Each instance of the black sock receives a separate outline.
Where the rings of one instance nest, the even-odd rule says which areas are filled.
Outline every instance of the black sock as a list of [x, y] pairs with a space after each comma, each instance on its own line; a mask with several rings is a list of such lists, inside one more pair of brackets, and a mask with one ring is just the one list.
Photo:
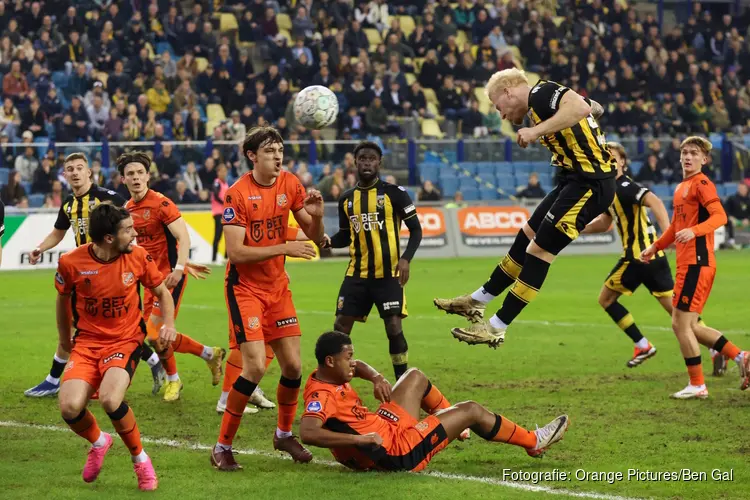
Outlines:
[[501, 309], [497, 313], [498, 318], [507, 325], [511, 324], [529, 302], [533, 301], [546, 278], [550, 265], [551, 264], [533, 255], [529, 254], [526, 257], [525, 263], [513, 287], [506, 296]]
[[234, 383], [232, 387], [240, 393], [247, 396], [251, 396], [255, 390], [258, 384], [252, 382], [240, 375]]
[[391, 357], [396, 379], [397, 380], [405, 373], [408, 367], [408, 345], [402, 331], [396, 335], [388, 337], [389, 341], [389, 352]]
[[513, 284], [518, 277], [524, 264], [526, 257], [526, 250], [530, 242], [523, 230], [519, 230], [515, 240], [508, 253], [495, 269], [489, 279], [484, 285], [484, 289], [486, 293], [496, 296], [500, 295], [503, 291]]
[[144, 343], [142, 347], [141, 358], [142, 361], [148, 362], [151, 356], [154, 352], [153, 350], [148, 344]]
[[58, 361], [54, 356], [52, 366], [49, 373], [50, 377], [59, 379], [62, 375], [64, 371], [67, 361]]
[[643, 336], [636, 325], [632, 316], [626, 308], [616, 301], [605, 309], [605, 311], [617, 325], [621, 329], [629, 336], [634, 343], [636, 343], [643, 339]]

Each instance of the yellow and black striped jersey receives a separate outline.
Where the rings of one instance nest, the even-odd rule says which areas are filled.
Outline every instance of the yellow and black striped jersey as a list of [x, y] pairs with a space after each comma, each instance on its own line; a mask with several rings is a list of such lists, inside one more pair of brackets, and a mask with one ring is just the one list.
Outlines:
[[[609, 209], [609, 213], [612, 217], [622, 242], [623, 248], [622, 258], [629, 260], [638, 261], [641, 252], [655, 242], [657, 238], [656, 231], [647, 214], [647, 208], [643, 205], [643, 201], [649, 189], [640, 185], [627, 175], [622, 175], [616, 179], [616, 194], [613, 202]], [[659, 251], [656, 257], [665, 257], [664, 252]]]
[[[604, 134], [593, 116], [589, 115], [573, 126], [540, 138], [543, 145], [549, 149], [552, 154], [551, 165], [575, 172], [587, 178], [601, 179], [614, 177], [616, 173], [615, 161], [608, 148]], [[551, 81], [541, 80], [533, 86], [529, 94], [529, 115], [534, 125], [551, 118], [557, 111], [562, 97], [571, 89]], [[589, 99], [583, 98], [589, 103]]]
[[349, 246], [350, 260], [346, 275], [363, 278], [383, 278], [396, 276], [397, 264], [400, 257], [400, 243], [399, 234], [402, 220], [417, 216], [416, 209], [405, 188], [378, 180], [371, 188], [356, 187], [344, 193], [340, 199], [338, 207], [340, 231], [350, 231], [351, 241]]
[[72, 227], [77, 247], [89, 242], [88, 237], [88, 231], [89, 217], [92, 210], [98, 205], [103, 202], [110, 202], [117, 206], [124, 206], [125, 200], [115, 192], [101, 187], [93, 183], [91, 187], [84, 195], [77, 197], [72, 194], [66, 198], [60, 208], [57, 219], [54, 225], [55, 229], [66, 230]]

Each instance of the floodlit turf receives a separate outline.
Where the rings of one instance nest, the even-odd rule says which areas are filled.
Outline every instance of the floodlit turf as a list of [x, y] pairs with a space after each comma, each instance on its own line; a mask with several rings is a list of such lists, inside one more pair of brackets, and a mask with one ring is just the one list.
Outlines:
[[[168, 404], [150, 395], [150, 372], [141, 365], [128, 396], [159, 477], [159, 497], [202, 498], [236, 495], [257, 498], [430, 498], [542, 498], [550, 495], [543, 491], [527, 491], [502, 484], [504, 469], [531, 472], [561, 470], [570, 473], [570, 480], [541, 482], [541, 487], [588, 494], [696, 499], [747, 498], [750, 393], [740, 393], [738, 372], [733, 366], [726, 378], [713, 379], [706, 350], [703, 357], [710, 397], [707, 401], [671, 401], [667, 396], [688, 383], [683, 363], [670, 329], [670, 320], [645, 290], [623, 301], [659, 353], [636, 370], [624, 367], [632, 352], [632, 344], [596, 304], [601, 282], [617, 260], [615, 256], [563, 256], [554, 264], [544, 289], [507, 333], [505, 345], [497, 350], [457, 343], [448, 331], [463, 320], [434, 310], [431, 300], [474, 290], [490, 274], [494, 259], [415, 260], [407, 292], [410, 317], [403, 324], [410, 348], [410, 365], [422, 368], [452, 402], [473, 399], [527, 427], [541, 426], [560, 413], [568, 413], [573, 421], [566, 438], [541, 460], [530, 459], [519, 447], [484, 442], [475, 435], [469, 442], [453, 444], [435, 458], [428, 470], [462, 477], [401, 474], [357, 474], [323, 463], [300, 466], [278, 458], [270, 443], [276, 420], [274, 410], [244, 417], [234, 447], [261, 453], [237, 457], [246, 470], [232, 475], [213, 471], [205, 447], [216, 441], [220, 419], [214, 409], [221, 388], [210, 386], [209, 372], [199, 358], [178, 354], [178, 364], [185, 387], [181, 401]], [[0, 473], [4, 498], [50, 498], [129, 497], [138, 493], [132, 468], [122, 444], [117, 441], [96, 484], [84, 484], [80, 476], [88, 444], [73, 434], [52, 429], [24, 427], [21, 423], [65, 428], [54, 399], [25, 399], [22, 391], [40, 381], [49, 368], [56, 343], [53, 272], [0, 273], [0, 339], [3, 355], [0, 438], [3, 445]], [[342, 261], [288, 265], [303, 333], [304, 379], [314, 366], [313, 345], [318, 333], [331, 327], [340, 279], [347, 265]], [[750, 252], [718, 253], [719, 271], [704, 318], [742, 348], [750, 345], [747, 320]], [[178, 329], [207, 344], [227, 345], [227, 318], [222, 287], [223, 270], [216, 267], [209, 281], [189, 283], [178, 321]], [[376, 314], [367, 324], [354, 326], [355, 353], [393, 378], [385, 336]], [[628, 468], [654, 472], [676, 472], [686, 468], [709, 475], [706, 481], [627, 481]], [[624, 480], [579, 481], [573, 475], [578, 468], [588, 472], [623, 472]], [[274, 364], [261, 385], [273, 400], [280, 370]], [[377, 407], [367, 382], [355, 381], [355, 386], [371, 409]], [[733, 481], [711, 481], [711, 469], [733, 470]], [[91, 406], [104, 430], [113, 427], [95, 401]], [[327, 462], [332, 459], [326, 450], [314, 449], [316, 458]]]

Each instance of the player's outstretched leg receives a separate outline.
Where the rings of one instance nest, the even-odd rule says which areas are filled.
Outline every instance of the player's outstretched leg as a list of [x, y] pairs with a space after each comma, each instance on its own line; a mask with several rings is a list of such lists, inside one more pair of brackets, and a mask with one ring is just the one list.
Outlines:
[[28, 397], [40, 397], [55, 396], [60, 390], [60, 378], [61, 378], [70, 354], [58, 347], [57, 351], [53, 358], [52, 366], [49, 373], [43, 381], [33, 387], [26, 390], [23, 394]]
[[613, 321], [634, 343], [634, 350], [632, 358], [626, 363], [626, 367], [633, 368], [638, 366], [648, 359], [656, 355], [657, 350], [639, 330], [632, 315], [618, 300], [621, 294], [605, 286], [603, 286], [598, 299], [600, 305]]
[[486, 305], [514, 283], [520, 273], [526, 258], [526, 250], [534, 233], [527, 223], [518, 233], [515, 240], [508, 253], [493, 271], [487, 282], [481, 287], [471, 294], [448, 299], [434, 298], [434, 305], [439, 309], [451, 314], [455, 314], [463, 316], [473, 323], [481, 322]]
[[216, 386], [220, 382], [223, 372], [223, 361], [227, 351], [220, 347], [208, 347], [196, 341], [188, 336], [178, 332], [176, 337], [172, 344], [174, 352], [190, 354], [199, 357], [205, 361], [212, 375], [212, 385]]
[[141, 360], [145, 361], [151, 370], [153, 382], [152, 389], [152, 394], [157, 395], [166, 381], [166, 373], [159, 357], [151, 348], [151, 347], [144, 343], [141, 356]]
[[[723, 360], [733, 359], [739, 368], [741, 381], [740, 390], [746, 390], [750, 385], [750, 352], [742, 350], [730, 341], [719, 331], [709, 327], [701, 321], [694, 324], [692, 328], [698, 342], [716, 352], [716, 356], [721, 356], [723, 359], [718, 361], [721, 373], [726, 372], [726, 364]], [[714, 357], [714, 374], [717, 370], [717, 359]]]

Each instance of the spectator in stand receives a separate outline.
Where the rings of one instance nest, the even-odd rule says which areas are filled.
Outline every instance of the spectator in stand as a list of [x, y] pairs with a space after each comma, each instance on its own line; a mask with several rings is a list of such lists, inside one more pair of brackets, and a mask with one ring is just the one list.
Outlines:
[[154, 160], [163, 179], [168, 181], [177, 177], [181, 173], [180, 166], [174, 155], [172, 143], [167, 142], [162, 144], [162, 153]]
[[[229, 136], [229, 140], [237, 142], [241, 142], [245, 138], [246, 134], [246, 129], [245, 125], [241, 122], [241, 115], [239, 111], [235, 110], [236, 111], [232, 111], [230, 120], [227, 126], [227, 131]], [[259, 96], [259, 100], [263, 96]]]
[[366, 128], [370, 133], [377, 134], [385, 134], [388, 130], [388, 112], [383, 106], [382, 101], [380, 97], [375, 97], [370, 105], [367, 109], [365, 119]]
[[28, 208], [28, 202], [25, 190], [21, 183], [21, 174], [16, 169], [10, 173], [7, 184], [0, 189], [0, 201], [7, 206], [14, 206], [20, 208]]
[[455, 89], [453, 76], [449, 75], [445, 75], [442, 86], [437, 93], [437, 97], [442, 111], [447, 120], [458, 120], [458, 112], [460, 111], [461, 107], [460, 97]]
[[206, 134], [205, 125], [201, 119], [199, 110], [194, 108], [191, 112], [186, 123], [185, 130], [187, 135], [186, 140], [199, 141], [205, 140]]
[[185, 172], [182, 177], [186, 184], [188, 189], [196, 195], [205, 188], [204, 187], [197, 170], [194, 161], [189, 161], [186, 166]]
[[46, 128], [47, 118], [45, 114], [41, 109], [41, 105], [38, 99], [33, 99], [28, 110], [22, 115], [21, 128], [31, 132], [34, 138], [47, 137], [47, 132]]
[[725, 200], [724, 204], [728, 218], [726, 227], [727, 231], [727, 246], [734, 247], [738, 242], [742, 245], [750, 245], [750, 180], [746, 180], [738, 184], [736, 193], [730, 196]]
[[418, 194], [418, 201], [439, 201], [442, 199], [442, 195], [440, 191], [436, 188], [430, 180], [425, 180]]
[[57, 208], [61, 207], [65, 192], [64, 194], [62, 183], [58, 180], [55, 179], [52, 184], [51, 192], [47, 193], [48, 198], [46, 198], [47, 205], [45, 206], [48, 208]]
[[110, 175], [110, 182], [106, 186], [106, 188], [115, 192], [126, 200], [130, 198], [130, 194], [126, 186], [122, 182], [122, 178], [117, 169], [113, 169]]
[[3, 78], [3, 95], [7, 98], [9, 97], [17, 103], [25, 101], [27, 99], [30, 88], [25, 76], [21, 71], [21, 65], [19, 61], [13, 61], [11, 64], [10, 71]]
[[171, 98], [168, 91], [166, 89], [164, 80], [159, 79], [154, 82], [154, 86], [147, 91], [148, 103], [149, 107], [156, 112], [158, 117], [162, 117], [166, 112], [171, 102]]
[[217, 177], [217, 173], [215, 169], [216, 165], [214, 158], [208, 156], [205, 160], [203, 165], [199, 171], [199, 175], [204, 186], [211, 186], [214, 182]]
[[635, 178], [636, 181], [645, 185], [650, 186], [663, 182], [663, 178], [659, 164], [658, 156], [654, 154], [649, 154], [647, 157], [645, 162], [638, 173]]
[[194, 204], [199, 203], [199, 199], [194, 193], [187, 189], [186, 183], [182, 180], [178, 180], [175, 185], [175, 189], [170, 193], [169, 198], [176, 204]]
[[[39, 168], [40, 163], [36, 156], [36, 152], [34, 147], [28, 146], [24, 148], [23, 154], [17, 156], [14, 163], [14, 170], [20, 174], [20, 181], [26, 183], [33, 183], [35, 171]], [[23, 135], [31, 134], [28, 130]]]
[[539, 178], [537, 173], [533, 172], [529, 175], [527, 186], [519, 188], [517, 195], [519, 198], [532, 199], [541, 199], [546, 196], [546, 192], [541, 186], [539, 182]]
[[41, 165], [36, 170], [33, 175], [33, 180], [31, 190], [32, 193], [41, 193], [45, 194], [51, 192], [53, 184], [53, 182], [58, 182], [56, 173], [52, 168], [52, 161], [47, 156], [42, 159]]

